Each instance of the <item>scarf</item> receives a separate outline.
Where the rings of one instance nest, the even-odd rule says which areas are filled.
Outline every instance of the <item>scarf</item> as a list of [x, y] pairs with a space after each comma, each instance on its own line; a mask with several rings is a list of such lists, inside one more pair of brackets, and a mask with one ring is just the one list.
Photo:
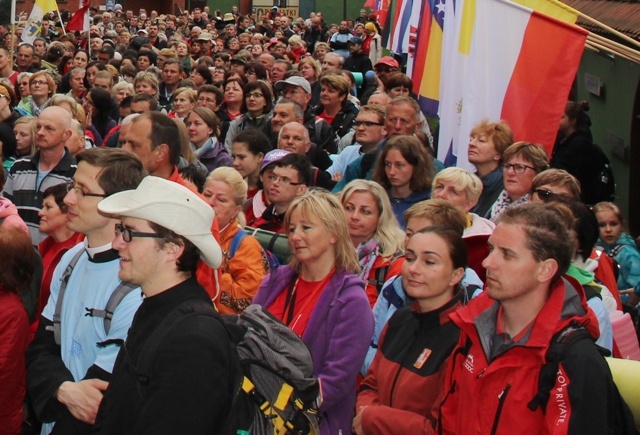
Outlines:
[[41, 106], [36, 105], [36, 104], [33, 98], [32, 99], [31, 97], [30, 102], [31, 109], [33, 116], [39, 116], [41, 113], [47, 106], [50, 100], [51, 99], [47, 99]]
[[490, 220], [495, 223], [502, 212], [511, 207], [529, 202], [530, 198], [528, 193], [523, 196], [515, 201], [509, 197], [509, 195], [506, 190], [503, 190], [498, 198], [491, 208], [491, 215]]
[[368, 277], [371, 270], [375, 261], [379, 254], [379, 245], [376, 239], [372, 239], [367, 242], [361, 244], [356, 248], [359, 262], [362, 268], [362, 269], [359, 275], [365, 282], [368, 282]]

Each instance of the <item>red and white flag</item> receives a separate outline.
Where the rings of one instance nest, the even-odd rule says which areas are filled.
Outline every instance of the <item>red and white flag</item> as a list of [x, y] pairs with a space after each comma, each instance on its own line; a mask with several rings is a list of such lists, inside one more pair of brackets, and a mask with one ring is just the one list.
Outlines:
[[76, 11], [66, 27], [68, 31], [69, 30], [75, 30], [83, 32], [85, 31], [89, 31], [90, 25], [89, 14], [90, 0], [83, 0], [81, 4], [80, 8]]

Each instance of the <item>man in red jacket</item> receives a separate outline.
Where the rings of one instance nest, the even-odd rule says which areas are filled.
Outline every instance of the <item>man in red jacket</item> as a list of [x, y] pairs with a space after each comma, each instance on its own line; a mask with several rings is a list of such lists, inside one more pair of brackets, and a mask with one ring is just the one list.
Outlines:
[[583, 290], [577, 282], [563, 276], [568, 268], [576, 245], [570, 222], [557, 208], [541, 204], [525, 204], [505, 212], [489, 240], [491, 254], [482, 262], [487, 271], [486, 292], [450, 317], [462, 331], [458, 347], [454, 352], [445, 388], [445, 398], [441, 407], [440, 426], [442, 433], [477, 434], [536, 433], [608, 433], [614, 412], [615, 387], [606, 362], [590, 339], [567, 341], [555, 373], [548, 400], [534, 401], [539, 392], [539, 376], [548, 356], [547, 351], [551, 343], [586, 329], [594, 340], [598, 335], [598, 323], [595, 315], [587, 306]]

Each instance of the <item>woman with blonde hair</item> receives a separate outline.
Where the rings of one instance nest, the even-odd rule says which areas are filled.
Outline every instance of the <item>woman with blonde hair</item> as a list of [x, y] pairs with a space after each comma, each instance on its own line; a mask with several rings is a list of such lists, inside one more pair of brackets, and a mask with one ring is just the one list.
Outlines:
[[[24, 116], [17, 119], [14, 124], [13, 130], [16, 137], [16, 141], [17, 145], [15, 153], [16, 157], [21, 157], [34, 155], [36, 151], [35, 140], [35, 134], [36, 130], [35, 126], [36, 122], [36, 118], [31, 116]], [[6, 158], [10, 156], [5, 156]]]
[[175, 90], [173, 97], [173, 110], [169, 112], [168, 116], [172, 118], [184, 119], [189, 113], [189, 112], [195, 108], [197, 100], [197, 93], [194, 89], [182, 87]]
[[476, 205], [482, 191], [482, 181], [475, 175], [461, 168], [451, 167], [438, 172], [433, 181], [432, 198], [445, 200], [465, 214], [466, 218], [466, 225], [462, 236], [469, 253], [468, 265], [473, 269], [484, 282], [486, 272], [481, 263], [489, 254], [487, 242], [495, 227], [494, 223], [469, 211]]
[[203, 192], [203, 196], [207, 199], [214, 210], [220, 227], [220, 244], [223, 254], [223, 261], [219, 271], [220, 295], [213, 301], [219, 312], [223, 314], [236, 314], [242, 312], [252, 301], [264, 277], [269, 271], [268, 263], [259, 242], [252, 236], [248, 235], [242, 228], [245, 224], [245, 219], [242, 207], [247, 195], [247, 186], [241, 175], [234, 168], [222, 167], [214, 170], [207, 178]]
[[320, 101], [321, 86], [319, 80], [322, 71], [318, 62], [312, 57], [304, 57], [298, 62], [297, 68], [301, 75], [308, 81], [311, 86], [311, 93], [312, 97], [309, 106], [312, 107], [316, 106]]
[[340, 201], [346, 212], [350, 238], [357, 252], [360, 265], [362, 269], [359, 275], [366, 283], [366, 292], [371, 308], [375, 304], [384, 283], [389, 279], [400, 274], [402, 267], [403, 240], [404, 234], [393, 213], [392, 207], [384, 188], [374, 181], [362, 180], [354, 180], [347, 185], [340, 195]]
[[373, 333], [373, 316], [364, 289], [364, 284], [357, 274], [361, 269], [350, 237], [345, 213], [338, 199], [326, 191], [313, 190], [293, 200], [286, 214], [284, 226], [288, 231], [288, 239], [292, 254], [289, 265], [276, 268], [262, 284], [253, 302], [263, 306], [300, 336], [309, 348], [313, 359], [314, 377], [318, 378], [322, 387], [322, 403], [319, 410], [321, 421], [320, 434], [350, 433], [355, 401], [357, 375]]

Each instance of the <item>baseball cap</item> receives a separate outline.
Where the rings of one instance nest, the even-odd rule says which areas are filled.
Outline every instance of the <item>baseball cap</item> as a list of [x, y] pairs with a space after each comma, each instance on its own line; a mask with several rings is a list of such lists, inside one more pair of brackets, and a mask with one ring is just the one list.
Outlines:
[[265, 171], [266, 167], [276, 162], [291, 153], [289, 151], [285, 150], [278, 149], [274, 149], [265, 154], [261, 166], [260, 172]]
[[362, 38], [358, 37], [353, 37], [349, 40], [349, 44], [357, 44], [362, 45], [364, 41], [363, 40]]
[[189, 189], [177, 183], [154, 176], [146, 176], [135, 190], [129, 190], [116, 193], [99, 202], [98, 209], [102, 212], [110, 215], [130, 217], [147, 220], [170, 230], [192, 242], [199, 249], [202, 259], [213, 268], [218, 268], [222, 260], [222, 250], [210, 231], [215, 215], [211, 206]]
[[291, 76], [285, 80], [281, 80], [275, 83], [274, 89], [279, 92], [283, 89], [286, 84], [288, 84], [300, 87], [307, 93], [311, 93], [311, 87], [308, 81], [304, 78], [300, 76]]
[[385, 57], [380, 58], [376, 64], [375, 63], [374, 67], [380, 65], [386, 65], [393, 68], [399, 68], [399, 64], [398, 63], [393, 57], [389, 56], [385, 56]]
[[202, 40], [203, 41], [210, 41], [212, 40], [212, 36], [211, 33], [207, 32], [201, 32], [197, 38], [195, 39], [198, 41]]
[[248, 60], [244, 56], [235, 54], [237, 55], [234, 55], [230, 62], [233, 63], [239, 63], [245, 65], [246, 65], [248, 64]]
[[141, 33], [145, 35], [145, 36], [149, 34], [148, 33], [147, 30], [143, 29], [141, 29], [137, 31], [138, 34], [142, 34]]

